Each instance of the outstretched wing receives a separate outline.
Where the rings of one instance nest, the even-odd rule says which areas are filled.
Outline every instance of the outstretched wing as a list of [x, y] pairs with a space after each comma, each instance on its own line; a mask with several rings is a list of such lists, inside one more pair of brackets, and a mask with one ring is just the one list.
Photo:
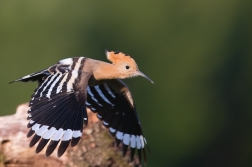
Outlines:
[[143, 134], [137, 114], [135, 106], [129, 90], [125, 84], [121, 80], [117, 79], [118, 80], [109, 80], [102, 84], [95, 86], [87, 86], [87, 100], [86, 104], [93, 112], [97, 113], [97, 117], [102, 121], [104, 126], [108, 128], [110, 133], [115, 137], [117, 147], [122, 141], [123, 147], [123, 157], [126, 153], [129, 146], [131, 149], [131, 162], [133, 160], [136, 148], [138, 151], [138, 157], [141, 162], [141, 155], [143, 151], [145, 162], [146, 158], [145, 148], [148, 148], [146, 140], [143, 136]]
[[77, 58], [71, 58], [59, 61], [57, 64], [39, 72], [28, 75], [15, 81], [28, 81], [39, 80], [39, 86], [35, 91], [30, 102], [30, 106], [28, 118], [29, 122], [27, 127], [31, 128], [27, 135], [29, 137], [34, 134], [33, 138], [30, 143], [31, 148], [39, 141], [39, 143], [36, 149], [36, 153], [41, 151], [50, 140], [50, 142], [46, 150], [46, 156], [50, 156], [60, 141], [58, 152], [59, 158], [65, 151], [71, 141], [71, 146], [75, 146], [78, 142], [82, 135], [83, 123], [87, 124], [88, 120], [85, 103], [86, 99], [86, 89], [89, 78], [92, 74], [82, 72], [81, 70], [83, 67], [85, 60], [84, 56]]

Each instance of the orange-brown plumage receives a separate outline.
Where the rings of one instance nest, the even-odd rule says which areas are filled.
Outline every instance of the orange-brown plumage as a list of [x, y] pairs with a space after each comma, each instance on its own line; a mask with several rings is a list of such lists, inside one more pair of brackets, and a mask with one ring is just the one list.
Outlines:
[[[141, 76], [149, 80], [153, 83], [153, 81], [149, 79], [146, 75], [139, 71], [138, 67], [136, 63], [133, 58], [132, 58], [128, 55], [125, 54], [121, 52], [109, 51], [106, 50], [106, 53], [107, 59], [111, 61], [113, 63], [112, 64], [100, 61], [95, 60], [96, 62], [93, 70], [94, 78], [97, 80], [116, 79], [121, 79], [128, 78], [136, 76]], [[94, 60], [89, 60], [92, 61]]]
[[114, 64], [127, 63], [131, 65], [136, 69], [138, 69], [137, 65], [133, 58], [132, 58], [128, 55], [125, 54], [121, 52], [110, 51], [106, 51], [106, 55], [108, 60], [109, 60]]

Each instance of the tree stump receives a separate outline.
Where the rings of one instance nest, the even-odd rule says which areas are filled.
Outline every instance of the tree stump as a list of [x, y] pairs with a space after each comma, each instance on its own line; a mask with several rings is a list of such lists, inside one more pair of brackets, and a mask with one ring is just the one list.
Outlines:
[[26, 136], [29, 130], [27, 127], [27, 112], [29, 108], [27, 103], [17, 106], [17, 110], [14, 115], [4, 116], [0, 117], [0, 167], [30, 167], [34, 166], [39, 167], [52, 167], [50, 166], [59, 167], [81, 167], [124, 167], [133, 166], [133, 163], [129, 163], [129, 158], [130, 159], [128, 154], [124, 157], [122, 157], [121, 147], [114, 147], [114, 138], [110, 136], [108, 131], [97, 118], [95, 114], [88, 110], [88, 114], [89, 120], [88, 126], [84, 128], [82, 137], [79, 143], [74, 147], [69, 146], [67, 150], [63, 156], [59, 158], [57, 156], [56, 151], [49, 157], [45, 157], [45, 149], [40, 152], [41, 153], [36, 154], [35, 151], [37, 144], [31, 148], [29, 147], [29, 143], [32, 137], [28, 139]]

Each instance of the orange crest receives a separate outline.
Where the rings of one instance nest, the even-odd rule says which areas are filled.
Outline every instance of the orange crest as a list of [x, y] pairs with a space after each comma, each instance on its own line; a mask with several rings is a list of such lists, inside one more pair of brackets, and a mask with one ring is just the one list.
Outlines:
[[115, 64], [126, 63], [124, 62], [131, 64], [129, 65], [133, 65], [137, 66], [136, 63], [133, 58], [132, 58], [128, 55], [118, 51], [110, 51], [106, 50], [105, 52], [108, 60], [109, 60], [114, 64]]

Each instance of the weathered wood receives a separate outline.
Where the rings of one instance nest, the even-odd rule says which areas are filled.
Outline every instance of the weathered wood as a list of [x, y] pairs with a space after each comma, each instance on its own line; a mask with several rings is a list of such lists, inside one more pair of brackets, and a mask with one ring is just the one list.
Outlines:
[[50, 157], [45, 157], [45, 149], [40, 152], [41, 153], [35, 154], [35, 149], [37, 145], [29, 149], [29, 143], [31, 139], [26, 137], [26, 135], [29, 130], [27, 127], [27, 111], [29, 108], [27, 103], [18, 106], [17, 111], [14, 115], [0, 117], [0, 167], [6, 166], [10, 167], [25, 166], [48, 167], [52, 166], [57, 167], [66, 166], [77, 167], [81, 166], [86, 167], [98, 166], [103, 167], [123, 167], [132, 166], [132, 163], [129, 163], [129, 158], [127, 154], [123, 159], [121, 149], [114, 147], [114, 141], [113, 137], [111, 137], [106, 128], [103, 127], [101, 123], [97, 118], [95, 114], [88, 110], [89, 122], [88, 126], [84, 128], [82, 137], [80, 141], [77, 146], [73, 147], [69, 147], [65, 154], [62, 157], [58, 158], [55, 151]]

